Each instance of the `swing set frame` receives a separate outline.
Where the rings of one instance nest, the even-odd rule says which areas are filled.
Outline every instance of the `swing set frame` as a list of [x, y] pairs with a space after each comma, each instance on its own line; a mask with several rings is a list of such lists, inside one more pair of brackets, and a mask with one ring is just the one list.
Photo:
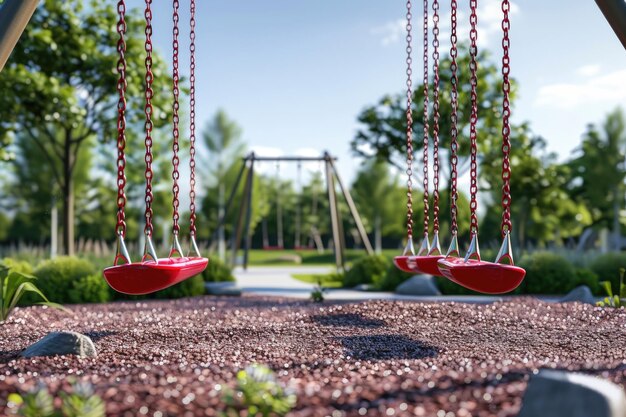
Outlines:
[[[233, 205], [237, 191], [245, 175], [243, 198], [239, 205], [239, 210], [234, 223], [234, 232], [231, 238], [231, 251], [230, 264], [235, 266], [237, 258], [237, 254], [240, 249], [244, 250], [242, 266], [245, 271], [248, 266], [252, 235], [250, 228], [251, 219], [255, 165], [261, 162], [282, 163], [323, 162], [328, 195], [335, 260], [337, 271], [344, 271], [346, 262], [345, 253], [346, 249], [345, 236], [341, 214], [339, 210], [336, 186], [338, 184], [342, 195], [348, 206], [351, 218], [356, 226], [360, 238], [368, 255], [373, 255], [374, 251], [360, 216], [348, 188], [344, 184], [334, 162], [338, 159], [325, 152], [319, 157], [303, 157], [297, 156], [275, 157], [266, 157], [258, 156], [253, 152], [242, 158], [242, 164], [225, 206], [224, 213], [229, 213]], [[219, 218], [217, 226], [211, 240], [214, 241], [217, 236], [218, 231], [222, 229], [226, 223], [226, 214]]]

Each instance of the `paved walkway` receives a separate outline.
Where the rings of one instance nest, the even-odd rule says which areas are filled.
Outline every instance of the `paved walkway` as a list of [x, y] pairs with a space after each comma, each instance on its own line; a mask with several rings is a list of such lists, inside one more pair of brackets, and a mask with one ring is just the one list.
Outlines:
[[[324, 274], [333, 272], [332, 268], [326, 267], [304, 266], [288, 266], [286, 267], [250, 267], [246, 272], [241, 268], [235, 268], [234, 274], [241, 289], [246, 293], [262, 295], [291, 297], [296, 298], [309, 298], [314, 285], [297, 280], [292, 278], [292, 274]], [[326, 300], [361, 300], [378, 299], [409, 300], [429, 302], [452, 301], [470, 303], [489, 303], [502, 300], [503, 296], [414, 296], [400, 295], [388, 292], [368, 292], [345, 289], [328, 289], [325, 295]]]

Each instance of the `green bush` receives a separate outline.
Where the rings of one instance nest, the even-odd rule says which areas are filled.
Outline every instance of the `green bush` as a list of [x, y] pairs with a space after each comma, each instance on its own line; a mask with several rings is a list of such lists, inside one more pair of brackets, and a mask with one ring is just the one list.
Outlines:
[[232, 269], [217, 258], [211, 258], [207, 267], [202, 273], [202, 277], [205, 282], [213, 282], [236, 281], [232, 273]]
[[613, 252], [601, 255], [594, 260], [589, 266], [592, 271], [597, 275], [599, 281], [610, 281], [613, 288], [619, 288], [620, 268], [626, 268], [626, 253]]
[[576, 278], [576, 282], [575, 286], [586, 285], [591, 289], [592, 293], [597, 295], [601, 294], [601, 286], [597, 274], [591, 270], [586, 268], [579, 268], [575, 270]]
[[102, 303], [110, 301], [111, 297], [108, 285], [100, 273], [86, 276], [79, 278], [73, 282], [72, 287], [69, 293], [70, 299], [72, 303]]
[[444, 295], [475, 295], [479, 293], [466, 288], [444, 277], [439, 276], [435, 278], [436, 284], [440, 291]]
[[579, 278], [572, 264], [565, 258], [559, 255], [548, 252], [537, 252], [527, 256], [523, 257], [520, 262], [520, 266], [526, 270], [526, 276], [520, 287], [520, 292], [527, 294], [561, 294], [566, 293], [577, 286]]
[[403, 282], [412, 276], [413, 274], [402, 271], [393, 264], [389, 266], [384, 274], [377, 277], [377, 278], [374, 282], [375, 287], [379, 290], [384, 291], [393, 291]]
[[36, 268], [32, 274], [38, 278], [37, 284], [43, 293], [47, 295], [50, 300], [59, 303], [69, 303], [74, 302], [70, 294], [76, 282], [82, 278], [87, 277], [96, 273], [95, 267], [89, 261], [73, 257], [59, 257], [54, 259], [45, 261]]
[[385, 256], [379, 255], [373, 255], [360, 258], [355, 261], [350, 269], [344, 274], [344, 287], [353, 287], [362, 284], [372, 284], [377, 282], [381, 282], [390, 265], [390, 261]]
[[26, 261], [9, 258], [5, 258], [0, 261], [0, 264], [2, 264], [9, 268], [13, 272], [14, 272], [26, 275], [33, 275], [33, 267], [30, 263]]
[[201, 275], [196, 275], [175, 285], [155, 293], [149, 296], [150, 298], [169, 299], [198, 296], [205, 294], [204, 280]]

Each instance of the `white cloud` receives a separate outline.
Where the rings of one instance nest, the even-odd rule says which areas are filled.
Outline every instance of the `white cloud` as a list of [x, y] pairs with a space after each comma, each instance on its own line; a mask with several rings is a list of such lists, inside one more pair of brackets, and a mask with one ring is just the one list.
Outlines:
[[[493, 39], [493, 44], [500, 45], [502, 12], [501, 7], [501, 0], [485, 0], [480, 3], [477, 13], [478, 19], [478, 48], [486, 48]], [[406, 20], [403, 18], [388, 22], [371, 30], [372, 35], [379, 36], [382, 47], [396, 44], [405, 39], [406, 33]], [[467, 8], [457, 9], [457, 34], [460, 41], [469, 41], [469, 12]], [[451, 14], [449, 10], [440, 14], [439, 24], [440, 32], [440, 44], [445, 49], [449, 49], [449, 41], [451, 29]], [[414, 48], [416, 52], [422, 43], [422, 16], [420, 12], [414, 12], [413, 27]], [[520, 14], [520, 8], [515, 2], [511, 2], [510, 17]], [[429, 47], [432, 47], [432, 29], [433, 25], [431, 8], [429, 27]]]
[[596, 64], [589, 64], [578, 68], [576, 72], [580, 75], [582, 76], [589, 77], [594, 76], [600, 73], [601, 68], [600, 65]]
[[538, 106], [553, 107], [561, 109], [570, 109], [580, 105], [588, 106], [595, 103], [618, 102], [626, 100], [626, 85], [623, 81], [626, 77], [626, 69], [602, 75], [588, 78], [579, 83], [559, 83], [542, 86], [538, 91], [534, 104]]

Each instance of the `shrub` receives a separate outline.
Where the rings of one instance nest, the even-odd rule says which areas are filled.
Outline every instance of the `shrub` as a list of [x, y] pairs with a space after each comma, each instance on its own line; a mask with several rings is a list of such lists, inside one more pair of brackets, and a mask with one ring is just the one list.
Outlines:
[[624, 277], [625, 269], [621, 268], [620, 270], [619, 285], [614, 295], [611, 285], [610, 281], [604, 281], [601, 283], [606, 293], [607, 297], [597, 303], [598, 306], [604, 307], [621, 308], [626, 306], [626, 286], [623, 281]]
[[95, 394], [92, 386], [87, 383], [73, 383], [72, 385], [72, 393], [59, 392], [59, 401], [54, 401], [56, 400], [45, 385], [41, 385], [29, 392], [22, 394], [13, 393], [8, 396], [8, 402], [17, 407], [17, 414], [26, 417], [105, 417], [105, 403], [99, 396]]
[[296, 398], [295, 394], [286, 389], [277, 381], [273, 372], [265, 366], [259, 365], [253, 365], [238, 372], [236, 378], [236, 385], [234, 389], [225, 389], [222, 398], [226, 406], [224, 416], [231, 417], [244, 415], [251, 416], [276, 417], [285, 416], [296, 405]]
[[619, 284], [620, 268], [626, 268], [626, 253], [614, 252], [598, 256], [589, 266], [592, 271], [596, 274], [599, 280], [604, 281], [610, 281], [613, 288], [619, 288]]
[[4, 258], [0, 263], [4, 265], [9, 268], [13, 272], [15, 272], [27, 275], [33, 275], [33, 267], [30, 263], [26, 261], [9, 258]]
[[205, 282], [213, 282], [236, 281], [232, 274], [232, 270], [229, 266], [225, 264], [218, 258], [214, 257], [215, 258], [211, 258], [207, 267], [202, 273], [202, 277]]
[[150, 295], [150, 298], [169, 299], [198, 296], [205, 294], [204, 280], [203, 280], [201, 275], [196, 275], [175, 285]]
[[46, 297], [34, 283], [37, 278], [9, 269], [6, 265], [0, 264], [0, 322], [5, 321], [10, 315], [20, 300], [25, 294], [29, 293], [34, 295], [44, 302], [38, 303], [61, 309], [63, 308], [55, 303], [50, 303]]
[[73, 282], [72, 287], [69, 293], [69, 296], [72, 303], [102, 303], [110, 301], [111, 297], [108, 285], [100, 273], [90, 275], [79, 278]]
[[526, 276], [520, 287], [520, 291], [527, 294], [558, 294], [565, 293], [576, 287], [578, 282], [578, 276], [573, 266], [568, 260], [561, 256], [550, 252], [537, 252], [522, 258], [520, 266], [526, 270]]
[[413, 274], [402, 271], [392, 264], [387, 269], [384, 274], [378, 277], [374, 284], [377, 289], [383, 291], [393, 291], [403, 282], [412, 276]]
[[436, 277], [436, 284], [440, 291], [444, 295], [473, 295], [480, 294], [472, 290], [466, 288], [444, 277], [438, 276], [440, 277]]
[[47, 294], [50, 299], [56, 302], [63, 303], [69, 303], [73, 302], [70, 293], [75, 283], [80, 279], [97, 273], [94, 267], [89, 261], [73, 257], [59, 257], [54, 259], [45, 261], [38, 266], [33, 273], [38, 279], [37, 283], [43, 293]]
[[387, 258], [381, 255], [374, 255], [360, 258], [355, 261], [350, 269], [344, 274], [344, 287], [353, 287], [362, 284], [370, 284], [381, 281], [389, 266], [390, 262]]
[[584, 268], [579, 268], [575, 270], [576, 278], [576, 282], [575, 286], [586, 285], [591, 289], [592, 293], [597, 295], [601, 293], [601, 286], [599, 282], [598, 275], [590, 269]]

